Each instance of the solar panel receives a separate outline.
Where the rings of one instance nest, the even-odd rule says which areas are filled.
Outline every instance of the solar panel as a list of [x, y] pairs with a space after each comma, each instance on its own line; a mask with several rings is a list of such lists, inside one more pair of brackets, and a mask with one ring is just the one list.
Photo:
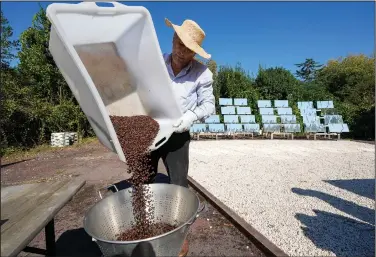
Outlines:
[[246, 98], [234, 98], [234, 105], [237, 106], [246, 106], [248, 105], [247, 100]]
[[305, 115], [317, 115], [317, 110], [314, 108], [309, 108], [304, 109], [300, 109], [300, 112], [302, 116]]
[[317, 101], [316, 104], [317, 109], [325, 109], [326, 105], [326, 101]]
[[241, 123], [255, 123], [255, 115], [239, 115], [240, 117]]
[[223, 106], [232, 105], [233, 101], [233, 99], [231, 98], [219, 98], [219, 105]]
[[330, 109], [334, 108], [334, 106], [333, 101], [317, 101], [317, 103], [316, 104], [318, 109]]
[[280, 124], [264, 124], [263, 127], [264, 132], [272, 132], [270, 133], [276, 132], [280, 132]]
[[194, 133], [205, 132], [206, 132], [207, 129], [206, 124], [193, 124], [190, 130], [190, 132]]
[[348, 125], [346, 124], [329, 124], [328, 126], [329, 132], [334, 133], [336, 133], [349, 132]]
[[268, 124], [277, 123], [277, 117], [274, 115], [262, 115], [262, 121], [264, 124]]
[[300, 124], [285, 124], [284, 127], [285, 132], [290, 133], [294, 133], [301, 132]]
[[312, 123], [310, 124], [306, 124], [305, 127], [305, 132], [308, 133], [313, 133], [320, 132], [325, 133], [326, 131], [326, 129], [324, 125], [322, 124]]
[[244, 132], [251, 132], [255, 133], [256, 132], [258, 133], [260, 130], [260, 125], [258, 124], [243, 124], [244, 130]]
[[273, 115], [274, 113], [274, 109], [272, 108], [259, 108], [259, 113], [262, 115]]
[[242, 132], [243, 130], [242, 124], [226, 124], [226, 131], [231, 132]]
[[281, 123], [286, 124], [292, 123], [296, 123], [296, 116], [294, 115], [282, 115], [280, 116], [281, 120]]
[[235, 111], [235, 106], [227, 106], [225, 107], [221, 107], [221, 113], [224, 114], [236, 114]]
[[303, 123], [308, 124], [316, 123], [320, 123], [320, 118], [316, 115], [304, 115], [306, 116], [302, 116], [303, 120]]
[[314, 108], [313, 106], [313, 102], [311, 101], [307, 101], [303, 102], [298, 102], [297, 105], [298, 103], [298, 107], [301, 111], [301, 109], [309, 109]]
[[206, 120], [205, 118], [205, 123], [220, 123], [220, 119], [219, 115], [213, 115], [209, 116]]
[[277, 109], [278, 115], [291, 115], [292, 113], [292, 108], [279, 108]]
[[289, 107], [288, 104], [288, 100], [274, 100], [274, 107], [279, 108], [285, 108]]
[[270, 108], [272, 107], [271, 102], [270, 100], [258, 100], [258, 108]]
[[249, 107], [237, 107], [237, 114], [251, 114], [251, 108]]
[[329, 132], [334, 133], [341, 133], [342, 131], [342, 124], [329, 124], [328, 128], [329, 130]]
[[239, 120], [238, 115], [224, 115], [224, 123], [239, 123]]
[[342, 124], [343, 122], [342, 116], [340, 115], [325, 115], [324, 118], [324, 122], [326, 125], [331, 124]]
[[208, 124], [208, 131], [211, 132], [216, 133], [220, 133], [225, 132], [224, 125], [225, 124]]

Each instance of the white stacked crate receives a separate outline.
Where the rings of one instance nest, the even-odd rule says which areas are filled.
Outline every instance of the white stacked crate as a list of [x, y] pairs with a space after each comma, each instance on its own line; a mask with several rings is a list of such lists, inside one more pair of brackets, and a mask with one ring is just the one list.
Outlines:
[[54, 147], [63, 147], [67, 145], [69, 145], [69, 138], [67, 143], [65, 140], [65, 134], [67, 133], [61, 132], [59, 133], [52, 133], [51, 136], [51, 146]]
[[75, 132], [68, 132], [69, 138], [72, 144], [73, 144], [77, 143], [78, 139], [78, 134]]
[[61, 147], [68, 146], [77, 142], [77, 133], [73, 132], [61, 132], [57, 133], [52, 133], [51, 136], [51, 146], [54, 147]]

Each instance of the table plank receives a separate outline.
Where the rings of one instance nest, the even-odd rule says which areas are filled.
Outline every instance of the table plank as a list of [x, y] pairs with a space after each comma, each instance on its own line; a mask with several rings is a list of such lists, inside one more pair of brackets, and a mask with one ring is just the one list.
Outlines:
[[[1, 227], [6, 226], [6, 229], [1, 228], [1, 237], [2, 241], [1, 246], [1, 256], [15, 256], [25, 248], [33, 239], [54, 217], [85, 183], [85, 181], [80, 179], [75, 179], [73, 180], [60, 181], [60, 183], [51, 182], [39, 183], [36, 189], [41, 193], [32, 195], [36, 198], [42, 199], [44, 200], [34, 200], [34, 203], [37, 202], [32, 209], [28, 207], [28, 211], [22, 215], [13, 214], [8, 210], [4, 211], [10, 215], [8, 216], [3, 215], [3, 207], [1, 218], [10, 220]], [[39, 190], [41, 188], [48, 188], [50, 193], [48, 194]], [[9, 221], [12, 225], [6, 225]], [[2, 188], [3, 193], [4, 188]]]
[[33, 191], [27, 190], [21, 190], [19, 191], [26, 193], [22, 195], [18, 195], [18, 196], [9, 201], [2, 202], [2, 206], [1, 217], [2, 220], [11, 218], [4, 226], [1, 226], [1, 233], [3, 233], [24, 217], [25, 215], [29, 215], [30, 211], [31, 211], [41, 204], [50, 197], [53, 193], [61, 188], [67, 181], [56, 181], [49, 183], [40, 183], [33, 187], [32, 186]]
[[26, 194], [26, 192], [29, 192], [35, 188], [38, 187], [38, 184], [22, 184], [24, 185], [19, 185], [2, 187], [1, 190], [1, 203], [7, 202], [19, 197], [23, 194]]

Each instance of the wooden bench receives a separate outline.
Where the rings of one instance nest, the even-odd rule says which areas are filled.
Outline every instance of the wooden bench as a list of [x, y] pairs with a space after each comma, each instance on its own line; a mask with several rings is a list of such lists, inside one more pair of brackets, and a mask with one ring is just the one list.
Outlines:
[[[55, 254], [55, 240], [54, 217], [72, 198], [84, 185], [86, 181], [79, 179], [72, 179], [74, 180], [55, 181], [31, 184], [27, 184], [4, 187], [1, 188], [1, 256], [16, 256], [22, 251], [51, 256]], [[26, 246], [42, 231], [45, 227], [46, 246], [46, 250]]]

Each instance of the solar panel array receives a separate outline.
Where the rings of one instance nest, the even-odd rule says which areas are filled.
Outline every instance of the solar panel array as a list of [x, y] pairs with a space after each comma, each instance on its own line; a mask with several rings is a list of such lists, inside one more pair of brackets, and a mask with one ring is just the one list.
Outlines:
[[[296, 122], [296, 117], [297, 116], [293, 115], [292, 109], [289, 105], [288, 100], [260, 100], [256, 103], [259, 109], [259, 113], [262, 119], [263, 130], [264, 132], [277, 133], [283, 132], [288, 133], [294, 133], [301, 132], [300, 124]], [[280, 122], [278, 122], [278, 118], [280, 118]]]
[[[308, 101], [304, 102], [298, 102], [298, 107], [302, 116], [306, 134], [307, 133], [337, 133], [350, 132], [347, 124], [343, 122], [343, 119], [341, 115], [335, 114], [337, 113], [334, 107], [333, 101], [316, 101], [316, 109], [312, 101]], [[321, 113], [321, 115], [317, 115], [317, 111]]]
[[304, 132], [307, 133], [325, 133], [325, 127], [324, 125], [320, 123], [320, 118], [317, 114], [317, 112], [316, 107], [315, 109], [312, 101], [306, 101], [304, 102], [299, 102], [297, 103], [301, 116], [303, 120], [304, 128]]
[[333, 133], [338, 133], [349, 132], [349, 129], [348, 124], [344, 123], [343, 120], [342, 116], [337, 114], [336, 110], [335, 112], [333, 101], [317, 101], [316, 106], [317, 104], [317, 108], [321, 110], [321, 117], [324, 121], [325, 126], [329, 127], [328, 128], [328, 132]]
[[248, 105], [247, 99], [243, 98], [219, 98], [219, 104], [221, 107], [221, 114], [223, 117], [223, 123], [220, 122], [220, 115], [216, 114], [209, 117], [205, 119], [204, 123], [198, 123], [194, 124], [191, 128], [191, 133], [207, 132], [212, 133], [223, 133], [227, 132], [232, 133], [259, 133], [260, 125], [256, 122], [255, 115], [253, 115], [251, 109]]
[[[301, 126], [297, 121], [296, 115], [294, 115], [288, 100], [261, 100], [257, 101], [257, 105], [258, 111], [261, 116], [261, 126], [256, 121], [255, 113], [252, 111], [246, 98], [219, 98], [220, 114], [212, 115], [199, 123], [193, 124], [190, 131], [192, 133], [224, 133], [228, 132], [233, 133], [259, 133], [261, 127], [264, 132], [279, 133], [277, 132], [294, 133], [302, 132]], [[313, 101], [304, 101], [296, 103], [303, 121], [304, 133], [327, 133], [325, 132], [336, 133], [349, 132], [348, 124], [343, 123], [342, 115], [339, 115], [334, 107], [333, 101], [316, 101], [316, 109]], [[223, 115], [223, 122], [220, 120]], [[316, 113], [321, 112], [320, 116]]]

